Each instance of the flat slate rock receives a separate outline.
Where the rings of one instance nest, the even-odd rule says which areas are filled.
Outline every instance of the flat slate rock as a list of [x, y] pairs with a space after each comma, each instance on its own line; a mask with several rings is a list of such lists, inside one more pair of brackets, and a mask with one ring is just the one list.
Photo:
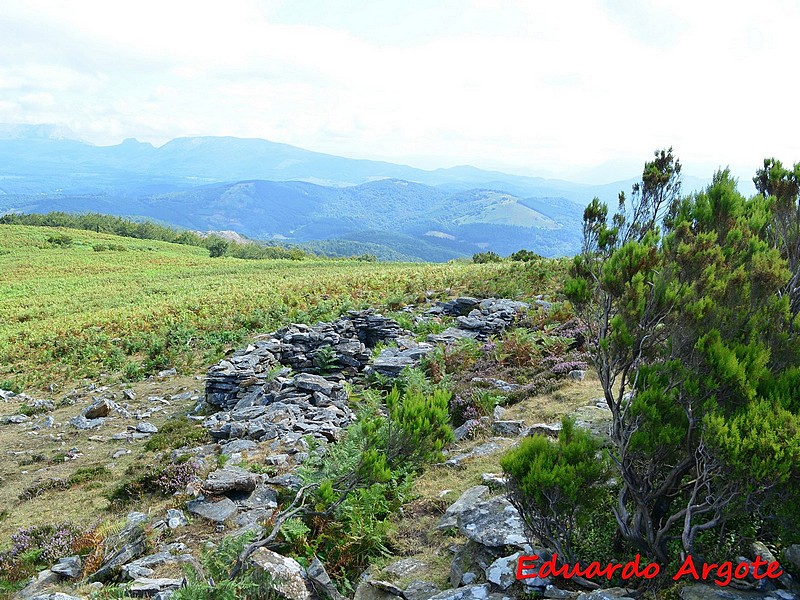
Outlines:
[[233, 492], [248, 492], [252, 491], [256, 488], [258, 481], [258, 477], [253, 473], [239, 467], [231, 466], [227, 466], [210, 473], [208, 477], [203, 484], [202, 488], [211, 494], [225, 494]]
[[487, 600], [489, 597], [490, 585], [487, 583], [478, 585], [469, 585], [454, 589], [446, 590], [431, 597], [429, 600]]
[[527, 542], [523, 522], [516, 508], [506, 499], [502, 497], [498, 497], [473, 505], [471, 510], [458, 514], [458, 525], [460, 532], [474, 542], [489, 547], [515, 546], [523, 549]]
[[474, 505], [488, 498], [490, 491], [488, 487], [484, 485], [478, 485], [470, 488], [463, 492], [461, 496], [451, 505], [447, 509], [437, 525], [437, 529], [446, 529], [453, 528], [458, 526], [458, 516], [464, 512], [471, 509]]
[[214, 522], [221, 523], [236, 514], [238, 509], [235, 503], [227, 497], [217, 502], [204, 499], [193, 500], [188, 503], [187, 508], [190, 512]]

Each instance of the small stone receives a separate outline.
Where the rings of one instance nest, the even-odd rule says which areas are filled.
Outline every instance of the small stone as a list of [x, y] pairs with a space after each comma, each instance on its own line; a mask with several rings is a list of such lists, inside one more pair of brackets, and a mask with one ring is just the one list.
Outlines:
[[184, 582], [183, 578], [179, 579], [167, 578], [137, 578], [130, 586], [129, 591], [132, 596], [137, 597], [150, 597], [167, 590], [176, 590], [183, 586]]
[[586, 370], [576, 370], [569, 371], [568, 377], [573, 380], [580, 381], [584, 380], [586, 374]]
[[83, 415], [88, 419], [94, 419], [108, 416], [111, 410], [115, 408], [116, 404], [106, 398], [101, 398], [96, 400], [83, 411]]
[[101, 417], [94, 419], [88, 419], [83, 415], [78, 415], [70, 420], [70, 423], [75, 427], [80, 430], [86, 430], [93, 429], [99, 427], [103, 424], [105, 419]]
[[518, 512], [506, 498], [498, 497], [475, 504], [468, 510], [458, 514], [458, 526], [461, 533], [473, 541], [488, 547], [515, 546], [522, 548], [528, 543], [521, 517]]
[[183, 511], [176, 509], [168, 509], [166, 513], [167, 518], [167, 522], [170, 529], [175, 529], [179, 527], [188, 525], [188, 521]]
[[6, 424], [19, 424], [24, 423], [30, 421], [30, 418], [27, 416], [22, 414], [13, 415], [7, 416], [2, 418], [2, 422]]
[[487, 600], [489, 597], [490, 584], [487, 583], [478, 585], [470, 585], [444, 591], [431, 597], [429, 600]]
[[258, 478], [254, 473], [238, 467], [227, 466], [210, 473], [203, 485], [203, 489], [212, 494], [224, 494], [234, 492], [246, 492], [253, 491], [256, 487]]
[[431, 582], [420, 580], [413, 580], [406, 588], [403, 594], [406, 600], [428, 600], [437, 594], [441, 591], [438, 586]]
[[306, 570], [306, 575], [320, 595], [331, 600], [345, 600], [344, 596], [339, 593], [325, 569], [325, 567], [319, 559], [315, 556]]
[[496, 436], [518, 436], [523, 432], [524, 424], [523, 420], [504, 421], [497, 420], [492, 423], [492, 429]]
[[135, 429], [138, 432], [146, 434], [153, 434], [158, 432], [158, 428], [150, 422], [144, 421], [137, 424]]

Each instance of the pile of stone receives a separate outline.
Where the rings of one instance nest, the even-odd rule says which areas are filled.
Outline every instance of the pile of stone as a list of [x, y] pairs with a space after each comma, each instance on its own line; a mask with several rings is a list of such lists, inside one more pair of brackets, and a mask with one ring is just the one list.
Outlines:
[[204, 425], [216, 440], [246, 439], [261, 442], [276, 440], [286, 441], [301, 436], [309, 435], [325, 442], [337, 440], [341, 430], [352, 422], [354, 416], [347, 403], [347, 393], [342, 382], [332, 381], [319, 375], [301, 373], [293, 377], [278, 377], [259, 383], [244, 382], [233, 397], [235, 404], [228, 410], [220, 411], [205, 419]]
[[473, 298], [461, 297], [438, 305], [428, 310], [425, 314], [455, 316], [457, 325], [449, 328], [441, 333], [428, 336], [428, 341], [434, 343], [451, 343], [465, 337], [484, 340], [491, 336], [500, 333], [507, 328], [518, 322], [523, 313], [530, 308], [530, 304], [504, 299], [491, 298], [483, 300]]
[[208, 369], [206, 384], [206, 402], [229, 410], [247, 395], [257, 395], [266, 384], [269, 392], [275, 391], [275, 384], [270, 382], [282, 366], [298, 373], [320, 372], [353, 374], [364, 370], [370, 359], [370, 349], [379, 343], [391, 341], [409, 332], [402, 329], [396, 321], [368, 310], [358, 312], [352, 311], [345, 317], [332, 322], [309, 325], [295, 324], [273, 333], [262, 336], [257, 341]]

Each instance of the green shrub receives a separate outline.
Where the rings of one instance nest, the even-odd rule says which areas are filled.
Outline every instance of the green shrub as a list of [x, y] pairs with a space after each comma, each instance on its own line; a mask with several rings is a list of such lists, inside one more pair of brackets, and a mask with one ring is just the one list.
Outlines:
[[527, 437], [501, 459], [501, 466], [509, 477], [510, 500], [517, 507], [530, 532], [568, 563], [582, 558], [576, 555], [576, 542], [588, 525], [587, 516], [593, 513], [610, 493], [605, 486], [608, 476], [608, 459], [600, 453], [600, 442], [585, 430], [576, 427], [570, 418], [564, 418], [558, 440], [554, 442], [543, 436]]
[[513, 253], [508, 258], [513, 261], [530, 262], [536, 260], [544, 258], [536, 253], [525, 249], [521, 249]]
[[73, 244], [73, 239], [71, 236], [64, 234], [59, 234], [55, 235], [52, 235], [47, 238], [47, 243], [54, 247], [71, 247]]
[[68, 477], [66, 481], [69, 486], [74, 486], [108, 476], [110, 472], [105, 466], [99, 465], [92, 466], [78, 468]]
[[184, 415], [167, 421], [160, 427], [159, 431], [151, 436], [145, 444], [145, 449], [151, 451], [161, 451], [171, 449], [176, 449], [188, 446], [198, 446], [211, 441], [207, 430], [199, 424], [188, 420]]
[[251, 532], [240, 536], [229, 536], [222, 539], [216, 547], [204, 551], [200, 558], [201, 565], [205, 571], [205, 580], [194, 568], [188, 567], [186, 574], [186, 585], [175, 592], [172, 596], [173, 600], [267, 600], [278, 598], [269, 579], [251, 568], [244, 571], [235, 578], [230, 578], [230, 571], [245, 546], [255, 538]]
[[489, 252], [477, 253], [473, 255], [472, 259], [473, 263], [483, 264], [484, 263], [497, 263], [502, 262], [502, 258], [494, 252], [490, 251]]

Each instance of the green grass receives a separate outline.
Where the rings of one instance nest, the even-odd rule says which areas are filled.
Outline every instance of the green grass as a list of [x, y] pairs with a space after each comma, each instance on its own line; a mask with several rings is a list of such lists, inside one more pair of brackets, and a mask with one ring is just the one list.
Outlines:
[[[427, 264], [371, 263], [341, 260], [246, 260], [209, 257], [205, 248], [58, 228], [0, 225], [0, 383], [0, 387], [13, 389], [42, 388], [53, 382], [64, 383], [108, 373], [133, 380], [172, 366], [185, 373], [197, 372], [255, 332], [272, 330], [289, 322], [333, 319], [345, 309], [384, 304], [388, 300], [421, 301], [427, 289], [489, 296], [526, 297], [558, 285], [564, 263]], [[97, 244], [115, 244], [127, 251], [95, 252]], [[71, 245], [55, 245], [47, 240], [69, 235]]]

